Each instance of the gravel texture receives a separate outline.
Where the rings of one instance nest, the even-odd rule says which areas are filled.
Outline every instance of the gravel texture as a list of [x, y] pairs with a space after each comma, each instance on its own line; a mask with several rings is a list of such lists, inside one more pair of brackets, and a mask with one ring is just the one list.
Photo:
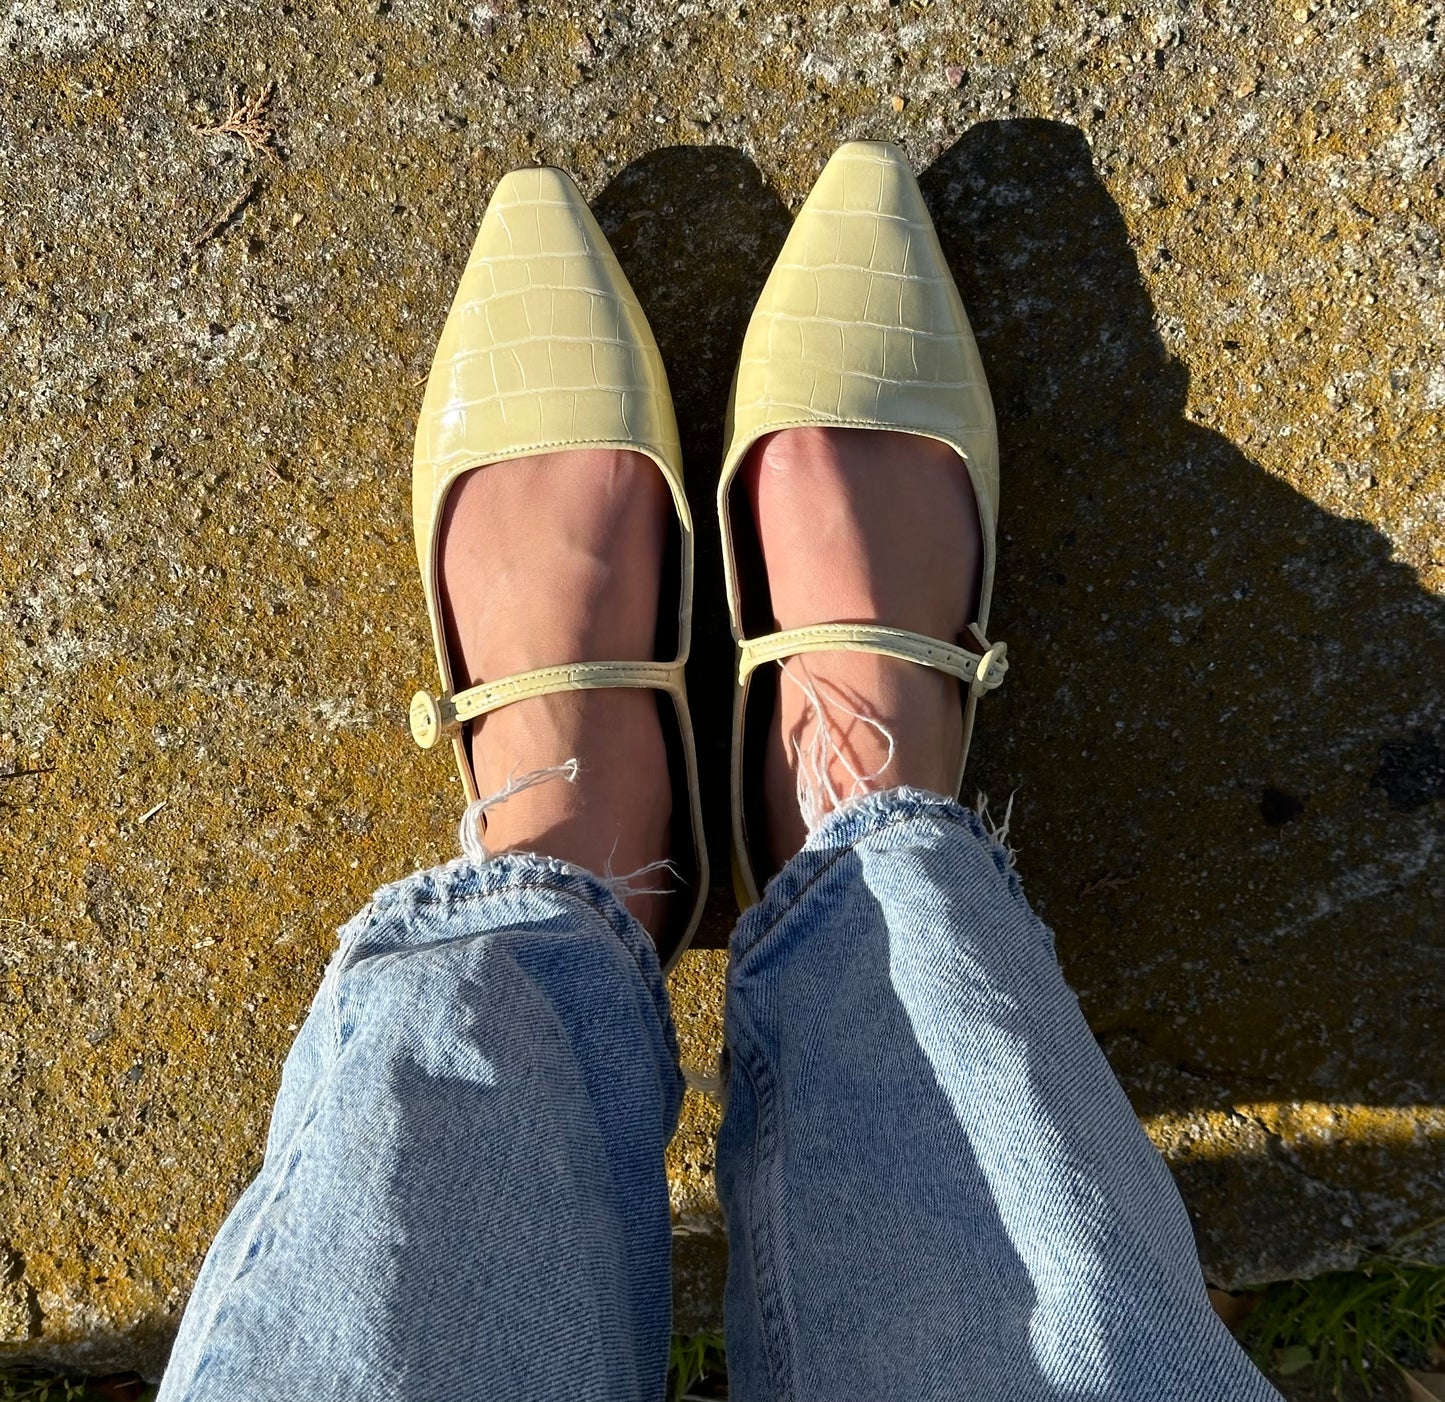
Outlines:
[[[695, 686], [716, 870], [724, 876], [729, 652], [711, 507], [726, 389], [747, 312], [807, 185], [842, 139], [893, 138], [915, 161], [972, 315], [1000, 413], [1003, 497], [995, 632], [1010, 643], [1009, 683], [982, 705], [970, 782], [1013, 805], [1020, 870], [1101, 1041], [1181, 1182], [1211, 1280], [1232, 1286], [1344, 1266], [1386, 1248], [1445, 1263], [1441, 909], [1445, 890], [1445, 276], [1445, 57], [1439, 4], [943, 3], [619, 5], [353, 0], [0, 0], [0, 951], [4, 951], [0, 1357], [156, 1371], [210, 1233], [256, 1167], [281, 1061], [342, 922], [378, 884], [451, 854], [460, 789], [444, 758], [409, 748], [405, 702], [433, 674], [409, 534], [409, 440], [432, 347], [490, 187], [505, 169], [538, 160], [568, 167], [591, 198], [651, 316], [674, 382], [702, 536]], [[672, 1157], [681, 1325], [717, 1320], [721, 1257], [710, 1178], [713, 1108], [692, 1096]], [[674, 980], [688, 1060], [706, 1066], [719, 1044], [722, 954], [701, 951]], [[253, 143], [212, 129], [274, 84]], [[732, 898], [720, 887], [707, 932], [725, 937]]]

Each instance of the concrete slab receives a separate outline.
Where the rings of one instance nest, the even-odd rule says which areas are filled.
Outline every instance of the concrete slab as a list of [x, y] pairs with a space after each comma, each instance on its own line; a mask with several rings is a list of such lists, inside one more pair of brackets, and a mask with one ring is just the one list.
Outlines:
[[[1186, 1191], [1211, 1279], [1231, 1286], [1347, 1265], [1384, 1248], [1445, 1262], [1445, 1122], [1440, 1056], [1445, 820], [1444, 302], [1440, 253], [1445, 97], [1438, 7], [1351, 3], [1083, 6], [1064, 3], [635, 4], [13, 0], [0, 10], [0, 354], [0, 938], [4, 959], [0, 1357], [156, 1370], [210, 1233], [256, 1166], [282, 1057], [341, 923], [379, 883], [450, 854], [458, 785], [405, 739], [405, 699], [432, 676], [409, 537], [406, 472], [420, 380], [491, 183], [532, 160], [566, 165], [591, 197], [652, 318], [675, 382], [699, 521], [708, 522], [726, 387], [746, 314], [795, 208], [831, 148], [852, 136], [898, 139], [917, 163], [976, 326], [1000, 412], [1004, 490], [997, 623], [1015, 669], [981, 714], [972, 781], [1014, 805], [1021, 869], [1101, 1040]], [[719, 1256], [706, 1103], [697, 1100], [672, 1151], [682, 1325], [717, 1320]], [[723, 872], [728, 649], [715, 541], [704, 530], [695, 671], [716, 865]], [[677, 976], [677, 1003], [690, 1061], [707, 1063], [718, 1044], [722, 955], [700, 951]], [[271, 83], [278, 158], [198, 131]], [[709, 931], [725, 936], [729, 896], [720, 889]]]

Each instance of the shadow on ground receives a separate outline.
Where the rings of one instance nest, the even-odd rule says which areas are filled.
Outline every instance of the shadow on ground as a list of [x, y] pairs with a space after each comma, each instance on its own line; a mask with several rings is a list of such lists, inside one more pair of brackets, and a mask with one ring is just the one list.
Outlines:
[[[1187, 370], [1166, 355], [1122, 216], [1097, 177], [1082, 134], [1062, 123], [1022, 121], [977, 126], [926, 173], [924, 183], [978, 335], [999, 412], [1004, 482], [998, 633], [1010, 640], [1017, 667], [987, 722], [979, 783], [1019, 789], [1021, 864], [1032, 898], [1057, 930], [1064, 966], [1141, 1115], [1210, 1125], [1209, 1150], [1170, 1154], [1187, 1198], [1201, 1211], [1206, 1266], [1217, 1242], [1258, 1242], [1256, 1262], [1232, 1261], [1237, 1276], [1268, 1275], [1273, 1259], [1309, 1259], [1308, 1239], [1389, 1248], [1445, 1198], [1444, 1081], [1432, 1045], [1441, 1007], [1440, 840], [1445, 831], [1445, 719], [1437, 680], [1445, 671], [1445, 612], [1373, 528], [1324, 511], [1186, 415]], [[1188, 352], [1199, 359], [1230, 354], [1229, 340]], [[1172, 255], [1158, 248], [1142, 255], [1157, 267]]]
[[687, 685], [698, 711], [695, 721], [713, 889], [697, 944], [703, 948], [724, 948], [736, 911], [730, 877], [728, 808], [723, 797], [728, 791], [733, 650], [722, 586], [722, 562], [715, 502], [728, 393], [746, 323], [789, 228], [791, 216], [748, 157], [727, 147], [672, 147], [651, 153], [628, 165], [592, 205], [645, 310], [665, 361], [678, 419], [697, 540], [694, 638]]
[[[1189, 416], [1187, 368], [1166, 353], [1128, 230], [1075, 127], [1035, 120], [979, 124], [928, 169], [922, 181], [982, 349], [999, 415], [1003, 488], [1000, 570], [992, 632], [1010, 642], [1010, 682], [982, 708], [970, 782], [1000, 798], [1016, 790], [1014, 834], [1029, 895], [1056, 930], [1065, 969], [1139, 1112], [1181, 1139], [1169, 1158], [1200, 1223], [1206, 1267], [1230, 1242], [1228, 1279], [1268, 1278], [1273, 1262], [1347, 1264], [1421, 1226], [1420, 1206], [1445, 1196], [1445, 1144], [1437, 1125], [1445, 1091], [1434, 1046], [1442, 978], [1438, 924], [1445, 789], [1445, 612], [1371, 526], [1329, 514]], [[596, 209], [651, 319], [672, 376], [700, 539], [694, 695], [719, 699], [697, 708], [706, 792], [725, 793], [730, 647], [721, 600], [713, 502], [727, 389], [747, 315], [786, 232], [788, 214], [745, 155], [723, 148], [670, 148], [637, 161], [608, 185]], [[732, 916], [723, 805], [710, 803], [716, 890], [703, 940], [721, 944]], [[1159, 248], [1140, 255], [1155, 269], [1172, 257]], [[1242, 1241], [1259, 1242], [1255, 1260], [1238, 1259]], [[1228, 356], [1229, 340], [1190, 356]]]

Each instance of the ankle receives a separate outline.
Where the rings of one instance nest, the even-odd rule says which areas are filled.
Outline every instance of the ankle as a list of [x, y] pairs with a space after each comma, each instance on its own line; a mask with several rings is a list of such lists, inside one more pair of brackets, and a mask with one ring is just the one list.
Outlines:
[[890, 788], [909, 786], [946, 794], [953, 793], [962, 741], [962, 721], [956, 683], [945, 675], [895, 659], [865, 653], [842, 653], [793, 658], [784, 666], [780, 680], [779, 722], [772, 732], [766, 765], [774, 858], [780, 863], [792, 854], [827, 815], [850, 800]]
[[[487, 717], [473, 741], [473, 768], [481, 795], [499, 794], [528, 774], [556, 768], [558, 775], [509, 795], [486, 812], [483, 840], [487, 852], [524, 851], [555, 857], [606, 878], [625, 877], [654, 865], [670, 848], [671, 795], [665, 746], [653, 696], [643, 691], [623, 690], [558, 694], [517, 703]], [[665, 922], [667, 897], [648, 893], [624, 897], [624, 904], [655, 935]], [[671, 880], [665, 871], [642, 883], [647, 887], [667, 887]]]

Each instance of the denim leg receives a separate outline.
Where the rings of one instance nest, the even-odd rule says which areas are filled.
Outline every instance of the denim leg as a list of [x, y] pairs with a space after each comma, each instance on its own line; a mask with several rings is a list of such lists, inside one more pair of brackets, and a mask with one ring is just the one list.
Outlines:
[[729, 1098], [718, 1149], [718, 1182], [732, 1249], [727, 1294], [729, 1371], [735, 1402], [865, 1399], [1137, 1399], [1141, 1402], [1237, 1402], [1278, 1397], [1210, 1309], [1184, 1204], [1085, 1023], [1054, 956], [1051, 933], [1030, 911], [1016, 877], [974, 813], [922, 791], [894, 790], [859, 801], [830, 816], [734, 932], [726, 1014]]
[[644, 932], [597, 879], [553, 859], [509, 854], [482, 865], [463, 860], [387, 887], [349, 924], [285, 1066], [261, 1170], [220, 1229], [197, 1280], [160, 1393], [163, 1402], [233, 1399], [449, 1399], [661, 1399], [670, 1335], [670, 1216], [662, 1156], [682, 1099], [675, 1036], [657, 958]]

